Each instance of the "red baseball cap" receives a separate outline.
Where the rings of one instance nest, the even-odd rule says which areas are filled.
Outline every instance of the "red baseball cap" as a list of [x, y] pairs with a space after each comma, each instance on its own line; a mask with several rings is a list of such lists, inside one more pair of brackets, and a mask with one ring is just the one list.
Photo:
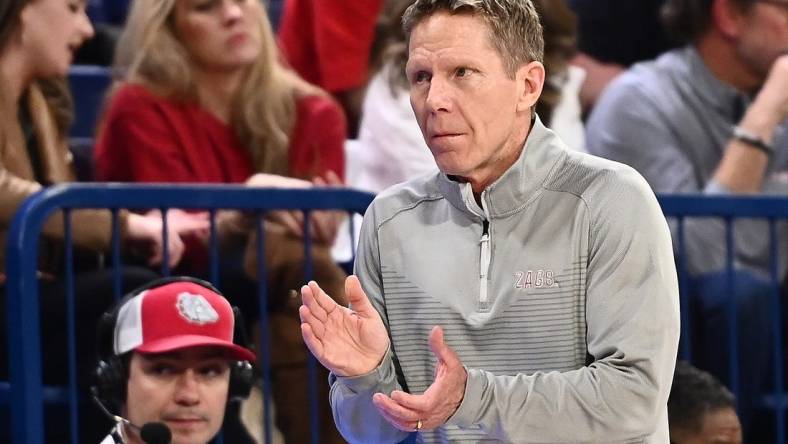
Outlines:
[[119, 355], [132, 351], [144, 353], [164, 353], [197, 346], [210, 346], [224, 349], [230, 359], [255, 361], [255, 355], [248, 349], [233, 342], [235, 317], [231, 305], [223, 296], [209, 288], [190, 281], [174, 281], [145, 290], [130, 299], [119, 308], [114, 334], [114, 352]]

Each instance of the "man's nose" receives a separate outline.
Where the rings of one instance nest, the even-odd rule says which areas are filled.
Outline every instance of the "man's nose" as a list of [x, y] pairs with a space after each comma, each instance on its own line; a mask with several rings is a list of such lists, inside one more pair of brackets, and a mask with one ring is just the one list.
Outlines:
[[178, 380], [174, 395], [174, 400], [177, 404], [184, 405], [194, 405], [200, 403], [199, 383], [197, 376], [193, 370], [189, 369], [180, 376]]
[[436, 76], [431, 79], [431, 80], [428, 92], [427, 93], [426, 104], [430, 112], [447, 112], [451, 110], [451, 88], [447, 81]]

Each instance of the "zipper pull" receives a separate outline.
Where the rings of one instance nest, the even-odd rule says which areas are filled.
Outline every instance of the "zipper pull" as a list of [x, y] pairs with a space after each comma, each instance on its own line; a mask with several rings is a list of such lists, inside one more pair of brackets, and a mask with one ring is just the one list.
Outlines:
[[483, 222], [483, 232], [480, 241], [480, 259], [479, 282], [479, 311], [489, 311], [489, 303], [487, 291], [488, 283], [488, 272], [490, 260], [489, 241], [489, 222], [485, 219]]

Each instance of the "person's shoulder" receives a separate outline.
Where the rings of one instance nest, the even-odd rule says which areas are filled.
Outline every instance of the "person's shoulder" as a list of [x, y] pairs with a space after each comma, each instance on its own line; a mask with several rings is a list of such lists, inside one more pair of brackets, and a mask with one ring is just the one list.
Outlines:
[[143, 85], [138, 83], [124, 82], [118, 85], [117, 85], [112, 93], [112, 100], [115, 102], [131, 103], [148, 102], [158, 102], [163, 100], [162, 98], [154, 94], [150, 89]]
[[134, 115], [147, 113], [154, 109], [169, 108], [173, 106], [170, 101], [161, 96], [156, 94], [147, 87], [141, 84], [135, 83], [125, 82], [113, 88], [108, 106], [108, 113], [110, 116], [117, 115]]
[[653, 60], [636, 64], [613, 80], [604, 90], [591, 112], [586, 125], [589, 152], [599, 153], [601, 140], [606, 140], [609, 134], [631, 134], [636, 121], [645, 125], [637, 131], [649, 132], [662, 125], [682, 119], [691, 108], [685, 102], [689, 68], [686, 62], [686, 49], [677, 49], [668, 52]]
[[598, 105], [604, 106], [606, 101], [614, 100], [630, 100], [634, 98], [647, 99], [658, 102], [662, 99], [669, 97], [666, 91], [674, 90], [682, 80], [687, 69], [684, 57], [685, 49], [675, 49], [664, 53], [655, 59], [637, 63], [612, 80], [603, 92]]
[[615, 200], [615, 196], [638, 195], [636, 196], [653, 195], [649, 185], [639, 172], [628, 165], [593, 155], [575, 151], [567, 151], [563, 162], [546, 183], [545, 188], [556, 191], [566, 192], [574, 194], [585, 201], [589, 206], [596, 202], [606, 202], [611, 199]]
[[377, 194], [371, 206], [374, 210], [379, 221], [385, 221], [404, 211], [411, 211], [419, 208], [421, 204], [445, 199], [439, 187], [438, 183], [441, 174], [436, 168], [435, 170], [401, 183], [396, 184], [391, 186]]

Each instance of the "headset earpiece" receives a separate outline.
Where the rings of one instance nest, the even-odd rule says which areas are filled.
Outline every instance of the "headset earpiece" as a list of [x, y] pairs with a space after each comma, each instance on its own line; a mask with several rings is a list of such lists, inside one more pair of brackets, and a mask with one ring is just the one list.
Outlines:
[[[122, 359], [114, 354], [114, 326], [118, 309], [114, 308], [103, 314], [99, 321], [97, 342], [99, 358], [94, 373], [94, 380], [95, 384], [91, 389], [92, 394], [96, 396], [99, 400], [117, 410], [122, 406], [126, 399], [127, 376], [127, 370]], [[125, 296], [122, 301], [117, 304], [119, 308], [127, 298]]]
[[[230, 376], [230, 381], [228, 393], [228, 401], [235, 399], [244, 399], [248, 397], [254, 384], [254, 370], [252, 364], [247, 361], [235, 361], [231, 367]], [[248, 348], [248, 343], [243, 316], [237, 307], [233, 307], [234, 325], [233, 342], [237, 345]]]

